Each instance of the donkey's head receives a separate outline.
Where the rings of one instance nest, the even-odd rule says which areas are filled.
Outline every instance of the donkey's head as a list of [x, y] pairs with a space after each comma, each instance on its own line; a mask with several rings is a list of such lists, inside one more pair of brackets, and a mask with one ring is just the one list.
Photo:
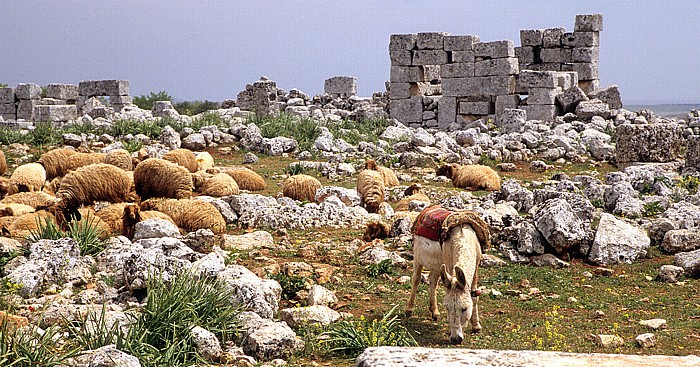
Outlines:
[[468, 321], [472, 314], [473, 304], [470, 291], [470, 287], [468, 284], [463, 270], [459, 266], [454, 267], [454, 276], [447, 271], [445, 264], [441, 265], [441, 278], [443, 283], [446, 287], [446, 292], [444, 300], [445, 307], [447, 311], [447, 318], [449, 322], [450, 332], [450, 342], [453, 344], [460, 344], [464, 338], [463, 328], [465, 328]]

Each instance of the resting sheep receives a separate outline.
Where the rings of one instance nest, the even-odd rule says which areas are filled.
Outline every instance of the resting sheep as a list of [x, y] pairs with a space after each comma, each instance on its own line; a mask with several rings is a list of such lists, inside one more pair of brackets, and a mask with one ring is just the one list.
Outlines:
[[3, 151], [1, 149], [0, 152], [0, 176], [4, 175], [6, 173], [7, 169], [7, 165], [5, 155]]
[[214, 175], [210, 173], [208, 173], [204, 171], [198, 171], [190, 174], [193, 182], [194, 190], [199, 192], [200, 188], [204, 185], [204, 183], [213, 177]]
[[199, 152], [196, 157], [197, 167], [197, 171], [205, 171], [209, 169], [214, 167], [214, 160], [210, 153], [209, 153], [205, 151], [203, 152]]
[[11, 203], [4, 204], [0, 203], [0, 217], [11, 216], [9, 217], [15, 216], [14, 217], [22, 215], [27, 213], [36, 212], [35, 208], [28, 205], [23, 204]]
[[135, 227], [136, 223], [152, 218], [158, 218], [166, 220], [177, 226], [177, 224], [167, 214], [153, 210], [141, 210], [138, 205], [132, 204], [125, 204], [120, 215], [121, 222], [120, 229], [122, 235], [132, 240], [134, 236]]
[[0, 178], [0, 199], [4, 198], [5, 196], [9, 194], [10, 190], [10, 182], [9, 178], [1, 177]]
[[377, 213], [381, 204], [384, 202], [385, 191], [384, 186], [384, 181], [382, 175], [377, 171], [365, 169], [359, 173], [357, 181], [357, 189], [362, 199], [363, 204], [369, 213]]
[[163, 155], [163, 159], [179, 165], [186, 168], [190, 172], [197, 172], [197, 162], [193, 152], [188, 149], [181, 148], [170, 151]]
[[186, 168], [171, 162], [162, 159], [154, 158], [150, 158], [143, 161], [137, 165], [133, 173], [135, 188], [136, 192], [141, 200], [145, 200], [156, 197], [173, 198], [179, 199], [184, 198], [188, 198], [192, 196], [193, 183], [190, 173]]
[[23, 204], [28, 205], [35, 208], [49, 207], [55, 204], [57, 200], [56, 197], [41, 191], [35, 192], [26, 192], [18, 193], [11, 195], [7, 196], [0, 201], [0, 203], [8, 204], [11, 203]]
[[402, 211], [409, 211], [409, 204], [413, 201], [418, 201], [425, 202], [429, 204], [430, 200], [427, 195], [422, 192], [422, 186], [417, 183], [412, 183], [404, 192], [404, 197], [397, 204], [395, 208], [395, 212]]
[[18, 239], [23, 239], [29, 236], [33, 231], [37, 231], [39, 227], [39, 224], [44, 225], [47, 218], [55, 222], [55, 219], [53, 215], [47, 211], [42, 210], [37, 212], [28, 213], [15, 217], [2, 217], [5, 218], [14, 218], [9, 222], [2, 221], [2, 227], [1, 231], [4, 236], [12, 237]]
[[47, 180], [51, 180], [56, 177], [61, 177], [65, 175], [67, 171], [66, 164], [68, 157], [77, 153], [75, 150], [64, 148], [55, 149], [43, 154], [37, 162], [45, 167]]
[[198, 200], [186, 199], [177, 200], [175, 199], [150, 199], [141, 203], [140, 210], [157, 210], [170, 216], [177, 226], [189, 232], [204, 228], [210, 229], [216, 234], [224, 232], [226, 228], [226, 224], [225, 220], [218, 210], [210, 203]]
[[496, 172], [490, 167], [481, 165], [468, 165], [462, 166], [455, 164], [446, 164], [439, 168], [436, 173], [439, 176], [445, 176], [451, 179], [454, 187], [476, 189], [483, 189], [491, 191], [496, 191], [500, 190], [500, 178]]
[[365, 163], [365, 169], [374, 170], [380, 172], [383, 178], [385, 187], [389, 188], [394, 187], [399, 185], [399, 181], [395, 173], [390, 168], [386, 167], [379, 166], [373, 159], [368, 159]]
[[314, 177], [303, 174], [299, 174], [288, 177], [283, 184], [283, 196], [296, 200], [314, 202], [317, 190], [322, 187], [320, 181]]
[[32, 192], [41, 191], [42, 188], [46, 181], [46, 172], [43, 166], [37, 163], [29, 163], [20, 166], [15, 169], [10, 178], [8, 194], [12, 194], [20, 192]]
[[133, 170], [133, 165], [132, 158], [130, 154], [127, 150], [123, 149], [116, 149], [107, 153], [104, 160], [104, 163], [110, 164], [120, 168], [126, 171], [130, 171]]
[[252, 170], [244, 167], [234, 167], [232, 168], [226, 168], [223, 172], [231, 176], [242, 190], [257, 191], [265, 190], [267, 187], [267, 185], [262, 177], [258, 174]]
[[363, 241], [369, 242], [375, 239], [383, 239], [389, 237], [391, 228], [388, 224], [382, 221], [376, 222], [371, 222], [367, 224], [365, 231], [363, 234]]
[[92, 164], [100, 163], [104, 163], [106, 155], [102, 153], [81, 153], [79, 152], [68, 157], [64, 163], [66, 171], [66, 173], [77, 170], [78, 168], [86, 166]]
[[235, 180], [230, 176], [224, 173], [219, 173], [206, 180], [199, 191], [201, 194], [215, 197], [219, 197], [231, 195], [239, 195], [239, 188]]

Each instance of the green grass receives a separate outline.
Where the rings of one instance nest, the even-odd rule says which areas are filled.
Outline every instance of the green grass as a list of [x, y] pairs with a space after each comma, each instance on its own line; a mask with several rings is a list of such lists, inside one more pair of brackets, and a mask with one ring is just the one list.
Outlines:
[[81, 256], [97, 254], [106, 246], [107, 241], [103, 239], [104, 233], [98, 228], [95, 218], [88, 216], [79, 221], [72, 220], [67, 223], [67, 229], [64, 231], [56, 224], [54, 220], [48, 217], [44, 218], [44, 222], [37, 218], [37, 230], [31, 230], [27, 240], [28, 242], [33, 243], [43, 239], [56, 240], [68, 237], [74, 239], [79, 245]]

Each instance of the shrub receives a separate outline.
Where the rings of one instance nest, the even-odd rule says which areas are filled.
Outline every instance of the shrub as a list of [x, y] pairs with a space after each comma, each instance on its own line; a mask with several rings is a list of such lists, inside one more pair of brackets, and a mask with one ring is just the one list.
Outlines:
[[165, 91], [161, 91], [157, 93], [151, 92], [149, 96], [143, 95], [133, 97], [133, 103], [142, 109], [148, 110], [152, 110], [155, 101], [172, 101], [173, 98]]
[[88, 216], [80, 221], [72, 220], [68, 223], [66, 232], [57, 225], [53, 219], [46, 217], [43, 222], [37, 218], [37, 230], [31, 230], [27, 239], [31, 244], [43, 239], [56, 240], [68, 237], [73, 239], [78, 243], [80, 250], [82, 256], [95, 254], [101, 251], [106, 245], [107, 241], [100, 238], [103, 235], [102, 230], [97, 227], [95, 219]]
[[59, 366], [65, 365], [67, 359], [77, 355], [77, 350], [73, 349], [66, 349], [69, 345], [63, 334], [57, 327], [50, 327], [42, 332], [35, 327], [19, 329], [10, 328], [7, 321], [7, 318], [3, 318], [0, 327], [0, 365], [5, 366], [21, 367], [40, 366], [44, 367]]
[[643, 214], [645, 217], [657, 215], [663, 211], [663, 209], [659, 201], [651, 201], [653, 202], [644, 203], [643, 206]]
[[137, 139], [131, 139], [130, 141], [122, 142], [123, 147], [129, 152], [132, 153], [140, 150], [144, 146], [143, 142]]
[[369, 347], [378, 346], [417, 346], [417, 342], [404, 326], [398, 321], [398, 316], [394, 314], [398, 306], [396, 305], [380, 319], [368, 320], [362, 316], [357, 320], [341, 321], [330, 326], [330, 330], [321, 335], [327, 338], [326, 341], [332, 354], [355, 357], [365, 349]]
[[20, 130], [16, 129], [6, 125], [2, 125], [0, 128], [0, 145], [9, 145], [15, 143], [30, 143], [30, 135], [24, 133]]
[[56, 145], [61, 142], [62, 137], [60, 131], [60, 130], [54, 128], [51, 121], [46, 121], [44, 122], [38, 122], [34, 125], [34, 129], [29, 132], [29, 140], [31, 144], [35, 146]]
[[306, 288], [306, 277], [302, 276], [292, 275], [287, 275], [283, 273], [279, 273], [268, 277], [275, 280], [279, 283], [282, 288], [282, 299], [287, 300], [293, 300], [298, 292]]
[[696, 194], [698, 191], [699, 186], [700, 188], [700, 178], [695, 176], [689, 175], [688, 175], [681, 178], [677, 185], [682, 188], [688, 190], [688, 192], [692, 195]]
[[220, 128], [228, 127], [228, 125], [221, 117], [218, 113], [211, 112], [207, 112], [194, 119], [191, 123], [185, 126], [192, 128], [196, 131], [200, 130], [203, 126], [216, 126]]
[[392, 274], [392, 259], [385, 259], [380, 262], [375, 264], [370, 264], [365, 267], [368, 277], [376, 278], [383, 274]]
[[210, 110], [214, 110], [220, 108], [220, 104], [219, 103], [207, 100], [202, 101], [196, 100], [198, 101], [187, 101], [176, 103], [172, 106], [182, 115], [196, 115], [204, 112]]

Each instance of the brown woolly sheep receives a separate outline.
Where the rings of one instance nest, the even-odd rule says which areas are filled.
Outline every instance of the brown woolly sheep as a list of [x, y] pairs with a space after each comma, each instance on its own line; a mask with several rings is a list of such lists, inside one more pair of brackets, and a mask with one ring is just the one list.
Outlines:
[[9, 178], [1, 177], [0, 178], [0, 199], [4, 198], [5, 196], [9, 194], [10, 188], [10, 182]]
[[7, 165], [5, 155], [3, 151], [1, 149], [0, 152], [0, 176], [4, 175], [6, 173], [7, 169]]
[[[97, 228], [100, 232], [99, 239], [106, 239], [110, 237], [112, 233], [110, 224], [106, 222], [91, 208], [84, 207], [79, 209], [80, 216], [80, 220], [88, 222], [93, 228]], [[63, 222], [58, 224], [63, 225]]]
[[204, 171], [196, 171], [198, 172], [191, 173], [194, 189], [199, 192], [200, 189], [204, 184], [207, 180], [211, 179], [214, 175], [215, 174], [208, 173]]
[[8, 194], [12, 194], [20, 192], [30, 192], [41, 191], [42, 188], [46, 181], [46, 172], [43, 166], [37, 163], [29, 163], [20, 166], [15, 169], [10, 178]]
[[136, 223], [152, 218], [158, 218], [166, 220], [177, 226], [177, 224], [167, 214], [153, 210], [140, 210], [139, 206], [134, 204], [126, 204], [121, 215], [121, 234], [130, 239], [133, 239], [135, 227]]
[[368, 223], [362, 238], [364, 242], [369, 242], [375, 239], [384, 239], [388, 237], [390, 233], [391, 227], [387, 223], [380, 221], [376, 222], [372, 222]]
[[202, 186], [200, 192], [201, 194], [215, 197], [219, 197], [231, 195], [239, 195], [239, 188], [235, 180], [230, 176], [224, 173], [220, 173], [215, 175], [206, 181]]
[[404, 197], [397, 204], [395, 208], [395, 212], [402, 211], [408, 211], [410, 202], [415, 201], [421, 201], [425, 202], [430, 203], [430, 199], [422, 191], [422, 186], [417, 183], [412, 183], [404, 192]]
[[55, 221], [54, 215], [44, 210], [30, 213], [28, 213], [15, 217], [6, 217], [9, 218], [15, 218], [8, 224], [4, 224], [2, 231], [3, 234], [17, 239], [23, 239], [29, 236], [32, 231], [38, 231], [38, 223], [45, 224], [46, 217]]
[[132, 157], [128, 151], [124, 149], [116, 149], [107, 153], [104, 160], [104, 163], [110, 164], [120, 168], [126, 171], [132, 171], [133, 167]]
[[44, 192], [39, 191], [37, 192], [25, 192], [13, 194], [6, 197], [1, 200], [0, 199], [0, 203], [8, 204], [11, 203], [23, 204], [28, 205], [35, 208], [49, 207], [55, 204], [57, 200], [56, 197], [51, 195]]
[[226, 223], [223, 217], [218, 210], [211, 204], [200, 200], [184, 199], [179, 200], [173, 199], [150, 199], [141, 203], [140, 210], [156, 210], [166, 214], [171, 217], [177, 226], [189, 232], [204, 228], [210, 229], [216, 234], [224, 232], [226, 228]]
[[110, 234], [122, 234], [123, 230], [123, 223], [122, 219], [126, 205], [134, 205], [127, 203], [113, 203], [95, 212], [95, 215], [108, 225]]
[[66, 159], [65, 164], [66, 173], [77, 170], [79, 168], [92, 164], [100, 163], [104, 163], [106, 155], [102, 153], [81, 153], [79, 152], [70, 156]]
[[322, 187], [320, 181], [314, 177], [303, 174], [299, 174], [288, 177], [283, 184], [283, 195], [296, 200], [314, 202], [317, 190]]
[[209, 153], [205, 151], [197, 154], [196, 158], [197, 166], [197, 171], [206, 171], [206, 170], [214, 167], [214, 160], [210, 153]]
[[133, 173], [135, 189], [141, 200], [145, 200], [156, 197], [174, 198], [178, 199], [191, 197], [193, 188], [192, 177], [186, 168], [179, 165], [162, 159], [154, 158], [150, 158], [143, 161], [137, 165]]
[[490, 167], [481, 165], [468, 165], [462, 166], [455, 164], [446, 164], [439, 168], [436, 173], [439, 176], [445, 176], [451, 179], [454, 187], [476, 189], [474, 190], [483, 189], [491, 191], [496, 191], [500, 190], [500, 178], [496, 172]]
[[46, 176], [47, 180], [51, 180], [56, 177], [61, 177], [65, 175], [67, 171], [66, 164], [68, 157], [77, 153], [75, 150], [64, 148], [55, 149], [43, 154], [37, 162], [43, 165], [46, 171]]
[[55, 195], [56, 193], [60, 187], [60, 184], [62, 180], [62, 177], [56, 177], [51, 180], [51, 181], [44, 185], [44, 187], [42, 191], [48, 194], [56, 196]]
[[254, 171], [245, 167], [229, 167], [224, 170], [224, 172], [232, 177], [236, 182], [241, 190], [258, 191], [265, 190], [267, 186], [262, 176], [261, 176]]
[[379, 211], [379, 207], [384, 201], [385, 192], [384, 191], [384, 182], [383, 178], [379, 172], [373, 170], [365, 169], [359, 173], [357, 181], [357, 189], [368, 212], [371, 213], [376, 213]]
[[197, 172], [197, 162], [193, 152], [188, 149], [181, 148], [170, 151], [163, 155], [163, 159], [174, 163], [186, 168], [190, 172]]
[[394, 187], [399, 185], [399, 181], [396, 175], [393, 170], [387, 167], [380, 166], [372, 159], [368, 159], [365, 163], [365, 169], [374, 170], [380, 172], [383, 178], [385, 187]]
[[25, 204], [9, 203], [6, 204], [0, 203], [0, 217], [9, 216], [14, 216], [16, 217], [27, 213], [36, 212], [35, 208]]
[[60, 199], [59, 207], [67, 219], [72, 215], [77, 215], [77, 208], [81, 205], [88, 205], [92, 204], [96, 201], [106, 201], [114, 203], [127, 201], [135, 199], [131, 191], [133, 184], [133, 179], [130, 173], [112, 165], [103, 163], [98, 163], [79, 168], [75, 171], [69, 172], [63, 179], [56, 196]]

